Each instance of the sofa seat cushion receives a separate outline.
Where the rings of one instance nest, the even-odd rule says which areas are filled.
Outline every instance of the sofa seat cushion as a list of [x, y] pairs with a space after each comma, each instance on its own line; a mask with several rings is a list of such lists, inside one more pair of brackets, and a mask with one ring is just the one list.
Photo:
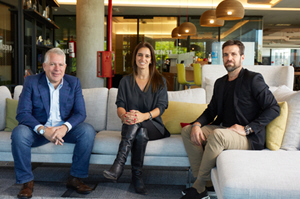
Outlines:
[[300, 151], [276, 151], [276, 152], [267, 150], [259, 151], [226, 150], [220, 154], [217, 159], [217, 166], [212, 173], [212, 178], [214, 185], [218, 189], [219, 193], [218, 198], [230, 199], [247, 198], [255, 199], [268, 198], [300, 198], [300, 184], [298, 183], [300, 179], [300, 171], [299, 167], [300, 163]]
[[[148, 142], [146, 150], [146, 156], [166, 156], [183, 157], [187, 157], [187, 156], [183, 143], [181, 136], [182, 135], [171, 135], [171, 137], [166, 138]], [[116, 155], [118, 150], [119, 145], [121, 138], [121, 132], [119, 131], [102, 131], [98, 133], [97, 134], [95, 139], [94, 146], [92, 152], [93, 153], [112, 155]]]
[[[63, 143], [63, 146], [57, 145], [52, 144], [54, 143], [49, 143], [42, 146], [36, 147], [31, 148], [32, 154], [73, 154], [75, 144], [67, 143]], [[0, 151], [3, 152], [11, 152], [11, 132], [0, 131]]]

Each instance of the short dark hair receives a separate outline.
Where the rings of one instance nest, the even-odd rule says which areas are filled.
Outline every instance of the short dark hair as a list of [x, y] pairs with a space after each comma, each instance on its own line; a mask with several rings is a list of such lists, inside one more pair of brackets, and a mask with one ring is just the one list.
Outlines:
[[226, 46], [237, 45], [239, 48], [240, 55], [244, 55], [244, 51], [245, 47], [243, 43], [241, 41], [237, 40], [229, 40], [225, 42], [222, 46], [222, 51]]

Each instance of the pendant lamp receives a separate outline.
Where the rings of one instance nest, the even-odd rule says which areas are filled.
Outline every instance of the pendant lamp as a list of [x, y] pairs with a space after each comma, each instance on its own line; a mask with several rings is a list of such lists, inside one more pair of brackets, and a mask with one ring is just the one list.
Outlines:
[[218, 19], [227, 20], [239, 20], [243, 18], [245, 13], [243, 5], [237, 0], [225, 0], [221, 2], [220, 2], [216, 9], [216, 16]]
[[[197, 34], [197, 30], [195, 25], [193, 24], [194, 23], [188, 22], [188, 7], [187, 8], [187, 22], [185, 22], [180, 25], [178, 29], [178, 33], [183, 36], [192, 36]], [[188, 3], [187, 1], [187, 7], [188, 5]]]
[[206, 11], [201, 15], [200, 20], [200, 25], [204, 27], [220, 27], [224, 25], [224, 20], [220, 19], [217, 19], [216, 16], [216, 10], [208, 10]]
[[190, 22], [185, 22], [181, 24], [178, 29], [178, 34], [179, 34], [183, 36], [190, 36], [195, 35], [197, 34], [197, 30], [194, 24]]
[[178, 33], [178, 28], [180, 27], [175, 27], [172, 31], [171, 36], [173, 37], [171, 38], [180, 39], [186, 39], [186, 37], [179, 34]]

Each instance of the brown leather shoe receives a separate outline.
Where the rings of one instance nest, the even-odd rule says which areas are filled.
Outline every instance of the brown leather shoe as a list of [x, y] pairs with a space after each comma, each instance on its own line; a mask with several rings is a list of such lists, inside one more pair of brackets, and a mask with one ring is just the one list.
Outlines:
[[88, 194], [93, 190], [90, 187], [85, 184], [78, 178], [71, 176], [70, 176], [67, 181], [67, 188], [70, 188], [76, 190], [77, 193], [84, 194]]
[[33, 188], [34, 184], [33, 180], [31, 181], [30, 181], [26, 183], [23, 184], [21, 189], [18, 195], [16, 196], [19, 198], [31, 198], [32, 196]]

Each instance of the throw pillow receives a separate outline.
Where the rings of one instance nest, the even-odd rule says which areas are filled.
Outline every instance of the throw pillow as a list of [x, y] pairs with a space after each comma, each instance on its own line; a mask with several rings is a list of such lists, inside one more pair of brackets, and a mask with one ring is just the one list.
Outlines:
[[296, 92], [291, 90], [286, 86], [281, 86], [273, 93], [277, 101], [286, 101], [288, 105], [288, 114], [286, 128], [281, 147], [281, 149], [288, 150], [300, 150], [300, 102], [300, 91]]
[[6, 129], [5, 127], [4, 131], [10, 131], [10, 132], [18, 125], [18, 121], [16, 120], [17, 108], [18, 104], [18, 100], [17, 100], [6, 98]]
[[288, 114], [288, 109], [287, 102], [278, 102], [278, 104], [280, 107], [280, 115], [277, 117], [266, 126], [266, 145], [268, 149], [272, 150], [276, 150], [280, 149], [285, 131]]
[[172, 134], [180, 134], [181, 132], [181, 124], [179, 123], [188, 123], [192, 122], [198, 118], [207, 107], [207, 104], [200, 104], [183, 102], [169, 101], [169, 106], [161, 116], [164, 124], [167, 130]]

